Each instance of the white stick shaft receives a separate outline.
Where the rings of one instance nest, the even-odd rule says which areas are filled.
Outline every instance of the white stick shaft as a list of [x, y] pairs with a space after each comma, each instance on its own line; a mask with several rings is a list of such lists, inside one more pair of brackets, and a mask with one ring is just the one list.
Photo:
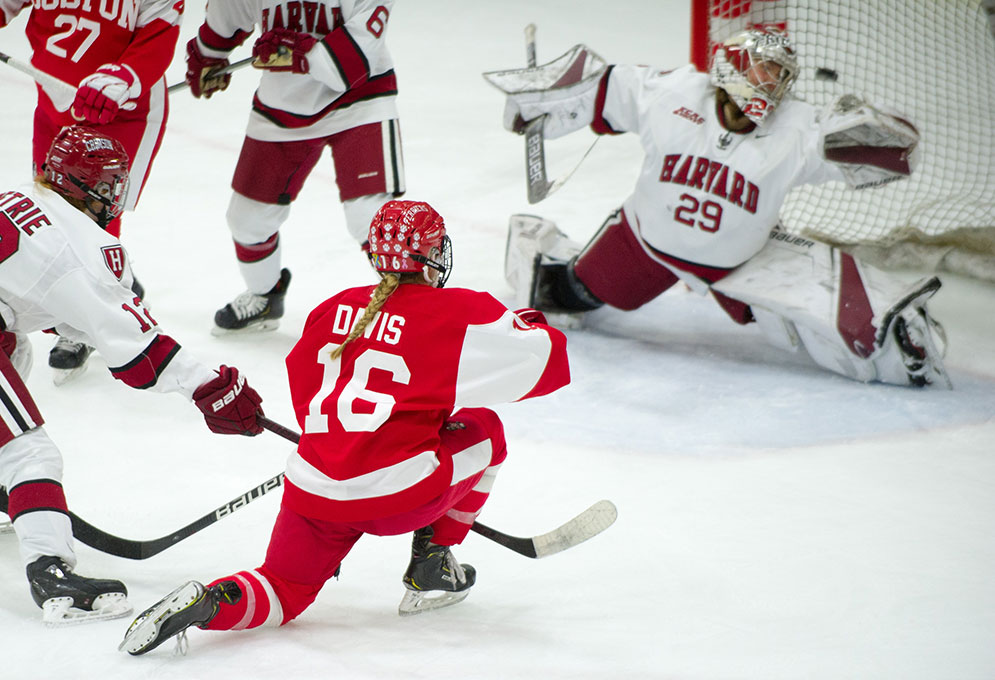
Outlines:
[[22, 62], [5, 54], [0, 53], [0, 60], [15, 69], [32, 77], [45, 91], [58, 111], [67, 111], [74, 100], [77, 88], [55, 77], [43, 72], [27, 63]]

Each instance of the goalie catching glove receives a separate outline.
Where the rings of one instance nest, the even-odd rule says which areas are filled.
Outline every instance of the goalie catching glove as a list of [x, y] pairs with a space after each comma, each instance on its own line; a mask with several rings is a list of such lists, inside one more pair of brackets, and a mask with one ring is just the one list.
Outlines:
[[193, 399], [197, 407], [203, 412], [208, 428], [213, 432], [220, 434], [237, 434], [253, 436], [263, 431], [257, 420], [257, 416], [262, 415], [260, 395], [250, 386], [236, 368], [222, 365], [218, 371], [218, 376], [200, 386], [193, 394]]
[[918, 160], [917, 148], [920, 136], [914, 125], [898, 115], [875, 107], [855, 95], [842, 95], [831, 103], [822, 118], [825, 159], [837, 164], [852, 187], [858, 189], [884, 184], [911, 175]]

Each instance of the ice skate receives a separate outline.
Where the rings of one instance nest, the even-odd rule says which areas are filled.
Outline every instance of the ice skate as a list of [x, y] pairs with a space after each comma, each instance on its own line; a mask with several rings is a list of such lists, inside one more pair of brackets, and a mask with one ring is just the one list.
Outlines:
[[49, 354], [48, 364], [53, 370], [53, 380], [55, 384], [60, 386], [82, 374], [86, 369], [88, 359], [94, 348], [83, 343], [74, 342], [66, 338], [60, 336]]
[[132, 608], [127, 599], [127, 590], [123, 583], [117, 580], [88, 578], [74, 573], [71, 567], [58, 557], [44, 556], [29, 565], [26, 570], [33, 599], [43, 609], [43, 621], [50, 627], [118, 618], [131, 614]]
[[216, 312], [212, 331], [212, 335], [223, 335], [236, 332], [257, 332], [275, 330], [279, 325], [279, 320], [284, 314], [284, 300], [291, 278], [290, 270], [284, 268], [276, 285], [268, 292], [262, 295], [247, 291], [239, 295], [235, 300]]
[[440, 546], [430, 542], [434, 531], [429, 526], [415, 532], [412, 544], [412, 557], [403, 578], [406, 591], [399, 607], [399, 614], [403, 616], [416, 614], [458, 603], [466, 598], [475, 581], [475, 570], [471, 565], [458, 563], [448, 546]]
[[238, 602], [243, 594], [234, 581], [225, 581], [208, 588], [196, 581], [189, 581], [173, 591], [139, 615], [129, 627], [118, 649], [133, 655], [141, 655], [156, 648], [171, 637], [182, 633], [191, 626], [205, 627], [216, 615], [222, 602], [233, 604]]

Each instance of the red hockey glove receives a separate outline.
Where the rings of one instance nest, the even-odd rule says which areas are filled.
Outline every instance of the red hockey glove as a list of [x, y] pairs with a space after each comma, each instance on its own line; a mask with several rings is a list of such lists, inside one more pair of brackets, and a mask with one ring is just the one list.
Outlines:
[[239, 434], [253, 436], [263, 431], [257, 420], [257, 416], [263, 414], [260, 405], [262, 397], [248, 384], [236, 368], [221, 365], [217, 377], [200, 386], [193, 394], [194, 403], [203, 412], [207, 425], [212, 432], [223, 434]]
[[281, 28], [277, 28], [263, 33], [253, 46], [253, 64], [254, 68], [267, 69], [273, 71], [287, 71], [299, 74], [308, 74], [310, 69], [307, 54], [318, 40], [307, 34]]
[[529, 308], [524, 308], [515, 311], [515, 314], [523, 321], [530, 324], [547, 324], [546, 318], [541, 311]]
[[199, 50], [196, 38], [189, 40], [186, 46], [187, 56], [187, 68], [185, 79], [190, 88], [191, 93], [197, 98], [203, 96], [208, 99], [217, 91], [224, 91], [228, 86], [231, 79], [231, 73], [219, 74], [215, 73], [220, 69], [229, 65], [229, 60], [206, 57]]
[[127, 66], [116, 64], [105, 64], [81, 81], [71, 108], [72, 115], [76, 120], [99, 124], [109, 123], [118, 113], [120, 109], [131, 110], [135, 108], [135, 103], [131, 101], [141, 94], [141, 84], [134, 72]]

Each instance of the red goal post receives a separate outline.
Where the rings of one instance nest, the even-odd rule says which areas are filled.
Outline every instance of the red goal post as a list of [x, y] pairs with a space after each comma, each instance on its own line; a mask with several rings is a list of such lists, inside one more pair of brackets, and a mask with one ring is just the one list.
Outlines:
[[801, 73], [792, 94], [821, 107], [845, 92], [861, 95], [873, 103], [901, 111], [916, 124], [922, 136], [919, 167], [911, 178], [879, 188], [853, 191], [838, 183], [792, 191], [780, 216], [789, 229], [848, 249], [886, 266], [953, 270], [995, 282], [995, 35], [981, 0], [691, 0], [691, 63], [706, 71], [714, 44], [751, 25], [777, 25], [786, 31], [796, 45]]

